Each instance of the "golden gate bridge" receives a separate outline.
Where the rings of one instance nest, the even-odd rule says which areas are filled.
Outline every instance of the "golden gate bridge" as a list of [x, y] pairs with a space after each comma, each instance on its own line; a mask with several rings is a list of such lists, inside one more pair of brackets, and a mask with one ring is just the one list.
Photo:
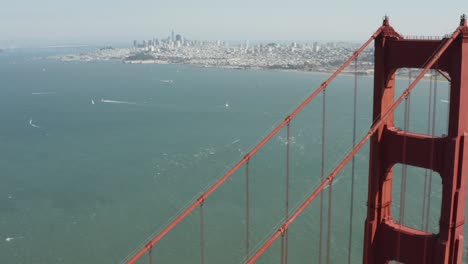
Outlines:
[[[367, 207], [367, 215], [364, 224], [363, 263], [387, 263], [394, 261], [405, 263], [462, 263], [464, 238], [463, 233], [465, 216], [466, 178], [468, 171], [468, 82], [468, 31], [467, 18], [463, 14], [459, 25], [453, 33], [442, 38], [405, 38], [394, 30], [385, 16], [382, 26], [358, 49], [324, 82], [238, 162], [164, 228], [130, 256], [124, 263], [153, 263], [153, 255], [157, 253], [158, 243], [198, 208], [200, 236], [194, 239], [199, 240], [200, 251], [194, 263], [206, 264], [205, 219], [204, 206], [211, 196], [234, 175], [242, 172], [245, 176], [245, 230], [238, 230], [244, 234], [245, 263], [256, 263], [278, 239], [280, 262], [286, 264], [289, 260], [289, 228], [311, 203], [318, 199], [320, 204], [320, 213], [316, 222], [319, 227], [318, 244], [313, 249], [317, 251], [317, 259], [300, 262], [331, 263], [331, 231], [333, 182], [346, 165], [351, 162], [351, 189], [350, 198], [348, 250], [347, 262], [352, 263], [351, 250], [353, 238], [353, 221], [355, 186], [355, 157], [365, 144], [370, 143]], [[272, 233], [256, 249], [251, 246], [251, 177], [250, 167], [253, 157], [283, 129], [286, 129], [284, 185], [285, 189], [284, 206], [284, 219]], [[320, 182], [302, 201], [297, 207], [292, 208], [290, 204], [291, 157], [290, 153], [291, 137], [290, 128], [297, 115], [315, 98], [321, 95], [322, 103], [321, 135], [321, 155]], [[326, 93], [328, 86], [344, 69], [354, 65], [354, 77], [352, 148], [338, 164], [327, 175], [325, 170], [326, 104]], [[363, 138], [357, 138], [356, 121], [358, 83], [357, 79], [359, 54], [373, 42], [375, 50], [375, 64], [373, 84], [373, 123]], [[407, 193], [407, 165], [425, 169], [421, 229], [405, 225], [405, 201]], [[427, 134], [409, 132], [411, 92], [428, 73], [430, 73], [430, 91], [427, 116], [428, 121]], [[448, 124], [447, 134], [440, 137], [435, 136], [437, 75], [444, 77], [450, 84]], [[432, 172], [438, 173], [442, 181], [442, 191], [438, 233], [428, 232], [428, 217], [431, 205]], [[409, 85], [395, 100], [395, 82], [397, 70], [404, 68], [420, 68], [413, 80], [409, 70]], [[399, 213], [398, 220], [392, 214], [393, 191], [394, 187], [393, 171], [396, 164], [402, 165]], [[395, 110], [402, 102], [404, 107], [404, 128], [396, 128], [394, 121]]]

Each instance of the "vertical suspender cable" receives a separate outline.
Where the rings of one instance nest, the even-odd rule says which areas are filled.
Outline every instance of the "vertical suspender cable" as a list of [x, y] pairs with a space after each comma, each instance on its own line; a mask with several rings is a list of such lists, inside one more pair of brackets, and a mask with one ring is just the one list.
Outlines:
[[[287, 125], [287, 129], [286, 160], [286, 199], [285, 214], [286, 214], [285, 218], [286, 220], [289, 216], [289, 202], [290, 196], [289, 198], [290, 178], [290, 127], [290, 122], [288, 122]], [[285, 234], [285, 253], [284, 260], [285, 264], [289, 263], [288, 262], [288, 232], [286, 229]]]
[[[327, 246], [326, 263], [329, 264], [330, 262], [330, 244], [331, 238], [330, 240], [331, 234], [331, 220], [332, 200], [332, 185], [333, 181], [330, 181], [329, 187], [328, 198], [328, 204], [327, 225]], [[326, 114], [326, 110], [325, 112], [326, 106], [325, 94], [324, 92], [323, 111], [323, 124], [322, 130], [323, 128], [323, 138], [322, 153], [323, 157], [322, 162], [323, 162], [322, 166], [324, 167], [325, 145], [325, 134]]]
[[331, 236], [332, 212], [332, 190], [333, 180], [331, 180], [329, 185], [328, 200], [328, 216], [327, 221], [328, 219], [327, 232], [327, 248], [326, 263], [329, 264], [330, 264], [330, 260], [331, 242]]
[[[349, 232], [348, 245], [348, 264], [351, 264], [352, 254], [352, 246], [353, 224], [354, 201], [354, 193], [355, 171], [355, 159], [354, 155], [352, 159], [351, 181], [351, 185], [350, 208]], [[356, 131], [357, 109], [357, 70], [358, 56], [355, 60], [354, 77], [354, 89], [353, 112], [353, 139], [352, 137], [353, 145], [354, 149], [356, 142]]]
[[[410, 99], [411, 93], [405, 98], [404, 113], [403, 138], [402, 155], [402, 166], [400, 190], [400, 197], [399, 220], [399, 230], [401, 230], [401, 226], [404, 224], [405, 204], [406, 187], [407, 169], [406, 161], [407, 151], [407, 134], [409, 127]], [[400, 248], [401, 232], [398, 232], [397, 240], [396, 255], [399, 260], [400, 257]], [[408, 74], [409, 85], [411, 85], [411, 69], [409, 69]]]
[[[404, 224], [405, 208], [406, 189], [407, 175], [407, 167], [406, 162], [407, 158], [407, 133], [409, 129], [410, 114], [410, 110], [411, 94], [410, 94], [405, 98], [404, 115], [404, 126], [403, 130], [404, 130], [402, 154], [402, 174], [401, 181], [400, 200], [400, 204], [399, 221], [402, 226]], [[411, 69], [409, 72], [409, 84], [411, 84]]]
[[205, 246], [204, 227], [204, 216], [203, 211], [204, 203], [203, 201], [200, 205], [200, 245], [201, 255], [200, 253], [201, 259], [201, 264], [204, 264], [205, 262]]
[[[430, 160], [431, 167], [433, 167], [434, 159], [434, 144], [435, 128], [436, 114], [437, 106], [436, 108], [437, 96], [437, 73], [435, 73], [434, 82], [434, 86], [433, 84], [434, 90], [433, 94], [432, 123], [431, 133], [432, 139], [431, 138], [430, 157], [431, 155]], [[431, 204], [432, 182], [432, 178], [433, 172], [434, 171], [430, 170], [429, 175], [429, 179], [427, 197], [426, 222], [425, 220], [426, 224], [424, 231], [428, 232], [429, 226], [429, 220]]]
[[[400, 220], [401, 224], [404, 224], [405, 215], [406, 197], [407, 174], [407, 165], [403, 163], [402, 176], [402, 186], [401, 195]], [[405, 100], [405, 109], [406, 115], [405, 120], [405, 135], [409, 129], [410, 124], [410, 113], [411, 95], [409, 95]], [[403, 140], [404, 141], [403, 146], [403, 162], [406, 162], [407, 150], [407, 137], [406, 134]]]
[[[428, 191], [428, 184], [427, 182], [430, 174], [432, 174], [432, 170], [430, 169], [426, 169], [425, 173], [424, 186], [423, 203], [422, 226], [422, 230], [426, 231], [427, 230], [426, 226], [428, 225], [426, 217], [427, 203], [431, 196], [427, 194], [430, 193], [430, 188]], [[429, 104], [428, 119], [428, 123], [427, 134], [431, 136], [431, 126], [432, 122], [431, 118], [432, 114], [433, 86], [433, 75], [435, 71], [431, 70], [431, 73], [429, 85]], [[426, 237], [424, 240], [423, 259], [424, 260], [426, 260], [427, 256], [427, 245], [428, 241]], [[431, 141], [431, 154], [433, 150], [432, 140]], [[432, 153], [431, 155], [431, 160], [430, 162], [432, 167]]]
[[148, 250], [149, 260], [149, 264], [152, 264], [153, 263], [152, 258], [152, 247]]
[[246, 255], [247, 259], [249, 257], [250, 243], [250, 197], [249, 168], [250, 159], [246, 161]]
[[[424, 230], [425, 226], [426, 212], [425, 214], [427, 198], [426, 196], [427, 194], [427, 184], [429, 172], [429, 168], [425, 170], [424, 180], [423, 201], [422, 209], [421, 230]], [[429, 84], [429, 88], [428, 107], [428, 114], [427, 135], [431, 135], [431, 128], [432, 98], [432, 92], [433, 86], [432, 88], [433, 77], [432, 72], [431, 72]]]
[[281, 236], [281, 249], [280, 262], [281, 264], [285, 264], [285, 235], [284, 232]]
[[[320, 180], [323, 181], [324, 179], [325, 173], [324, 169], [325, 165], [325, 124], [326, 102], [326, 89], [323, 89], [322, 96], [322, 136], [321, 157], [321, 176]], [[321, 264], [322, 262], [322, 249], [323, 227], [323, 192], [321, 192], [320, 195], [320, 215], [319, 236], [318, 263]]]
[[446, 125], [447, 123], [446, 132], [448, 135], [449, 128], [450, 112], [450, 105], [451, 97], [450, 99], [451, 85], [451, 81], [450, 79], [449, 84], [447, 88], [448, 92], [447, 90], [447, 102], [448, 100], [447, 107], [447, 120]]
[[[437, 95], [437, 71], [432, 71], [436, 74], [431, 74], [430, 85], [430, 90], [434, 89], [434, 92], [429, 94], [432, 96], [432, 123], [430, 120], [429, 123], [431, 125], [430, 134], [432, 136], [431, 140], [430, 161], [431, 168], [433, 167], [434, 163], [434, 146], [435, 126]], [[424, 221], [423, 219], [424, 225], [423, 231], [428, 231], [429, 227], [429, 219], [431, 208], [432, 179], [432, 175], [433, 171], [429, 168], [429, 176], [428, 174], [429, 182], [427, 187], [427, 191], [424, 195], [424, 199], [427, 200], [426, 204], [425, 215], [423, 215]], [[426, 259], [427, 237], [424, 241], [423, 259]], [[429, 121], [431, 116], [429, 112]], [[434, 75], [434, 78], [431, 77]], [[429, 127], [428, 130], [429, 132]]]

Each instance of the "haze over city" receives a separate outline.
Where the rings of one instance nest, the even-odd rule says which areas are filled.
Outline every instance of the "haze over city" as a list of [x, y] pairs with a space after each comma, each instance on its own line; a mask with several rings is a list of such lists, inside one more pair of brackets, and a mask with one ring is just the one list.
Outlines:
[[265, 41], [276, 40], [293, 41], [362, 41], [377, 27], [385, 14], [389, 15], [392, 23], [403, 35], [442, 35], [450, 32], [457, 23], [460, 15], [468, 10], [468, 4], [463, 0], [454, 0], [449, 3], [438, 1], [408, 1], [398, 0], [389, 2], [365, 0], [355, 1], [316, 1], [294, 0], [286, 2], [261, 0], [217, 1], [213, 0], [193, 1], [186, 0], [176, 1], [151, 1], [147, 0], [127, 1], [112, 1], [108, 0], [96, 1], [87, 0], [79, 1], [63, 1], [57, 0], [35, 1], [28, 0], [12, 1], [1, 0], [0, 23], [2, 27], [2, 33], [0, 37], [0, 47], [55, 45], [56, 44], [103, 44], [128, 43], [134, 39], [145, 39], [156, 36], [168, 36], [173, 29], [184, 34], [193, 39], [236, 41], [236, 40]]

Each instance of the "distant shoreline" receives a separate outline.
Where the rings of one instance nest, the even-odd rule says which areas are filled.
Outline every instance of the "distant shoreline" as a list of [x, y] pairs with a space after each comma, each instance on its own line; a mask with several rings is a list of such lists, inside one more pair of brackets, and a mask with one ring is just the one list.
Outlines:
[[[146, 64], [169, 65], [182, 65], [194, 67], [199, 68], [211, 68], [231, 70], [247, 71], [250, 70], [268, 71], [275, 72], [287, 72], [309, 74], [319, 74], [328, 75], [333, 73], [339, 68], [321, 69], [312, 69], [308, 70], [304, 69], [297, 69], [275, 68], [266, 67], [258, 66], [243, 66], [221, 65], [207, 65], [197, 64], [178, 62], [171, 62], [164, 60], [127, 60], [115, 58], [103, 60], [66, 60], [61, 59], [60, 61], [65, 62], [88, 62], [111, 61], [119, 61], [125, 64]], [[373, 77], [374, 70], [369, 69], [365, 70], [358, 70], [358, 76], [363, 77]], [[345, 68], [340, 74], [350, 76], [354, 76], [354, 71], [351, 71]], [[397, 74], [397, 76], [407, 76], [406, 73]], [[439, 75], [439, 82], [445, 79]], [[431, 76], [424, 76], [423, 79], [429, 79]], [[56, 58], [48, 58], [51, 59], [56, 60]]]
[[[215, 65], [205, 65], [185, 63], [174, 63], [165, 61], [153, 60], [133, 60], [131, 61], [123, 61], [124, 64], [148, 64], [171, 65], [186, 65], [198, 68], [210, 68], [245, 71], [251, 70], [255, 70], [277, 72], [290, 72], [294, 73], [315, 74], [319, 74], [328, 75], [333, 73], [339, 68], [321, 70], [315, 69], [311, 70], [297, 69], [292, 69], [272, 68], [257, 66], [243, 66]], [[363, 77], [373, 77], [374, 71], [372, 70], [362, 71], [358, 71], [358, 76]], [[344, 69], [340, 74], [348, 76], [354, 76], [354, 72]], [[397, 73], [396, 76], [407, 76], [407, 73]], [[439, 75], [438, 81], [442, 81], [445, 80], [444, 77]], [[428, 80], [431, 76], [424, 76], [422, 80]]]
[[[335, 72], [339, 68], [329, 69], [322, 69], [324, 70], [316, 69], [307, 70], [305, 69], [295, 69], [277, 68], [273, 68], [257, 66], [241, 66], [219, 65], [206, 65], [186, 63], [174, 63], [166, 61], [156, 60], [132, 60], [130, 61], [121, 61], [125, 64], [148, 64], [171, 65], [187, 65], [198, 68], [212, 68], [232, 70], [241, 70], [239, 71], [246, 70], [244, 71], [251, 70], [256, 70], [278, 72], [291, 72], [304, 73], [323, 74], [327, 74]], [[373, 76], [373, 70], [370, 75], [369, 71], [362, 71], [358, 71], [358, 76]], [[342, 74], [350, 75], [354, 75], [354, 72], [344, 71], [343, 70]]]

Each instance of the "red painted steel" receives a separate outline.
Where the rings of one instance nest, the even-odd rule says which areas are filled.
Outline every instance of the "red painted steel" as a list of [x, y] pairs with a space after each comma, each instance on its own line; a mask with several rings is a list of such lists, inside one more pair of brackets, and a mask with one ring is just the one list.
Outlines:
[[450, 76], [446, 73], [439, 69], [436, 70], [446, 79], [446, 80], [450, 82], [451, 80]]
[[133, 264], [150, 249], [156, 244], [169, 232], [183, 220], [189, 214], [197, 207], [201, 204], [219, 187], [227, 180], [244, 164], [269, 141], [286, 125], [298, 114], [302, 111], [304, 107], [324, 89], [328, 86], [328, 84], [352, 62], [382, 31], [384, 27], [381, 27], [346, 61], [324, 82], [308, 97], [288, 116], [262, 140], [233, 167], [193, 203], [178, 216], [167, 226], [134, 255], [126, 262], [129, 264]]
[[[468, 173], [468, 160], [465, 152], [465, 136], [468, 129], [468, 29], [463, 17], [462, 22], [450, 39], [438, 40], [404, 40], [397, 34], [382, 34], [376, 38], [375, 47], [374, 106], [373, 112], [374, 118], [388, 112], [389, 106], [394, 103], [395, 72], [398, 68], [405, 67], [444, 70], [450, 75], [445, 77], [451, 81], [451, 95], [448, 136], [440, 138], [412, 133], [395, 128], [392, 115], [377, 127], [377, 132], [371, 137], [369, 176], [368, 209], [365, 227], [363, 263], [385, 264], [392, 260], [408, 264], [417, 263], [437, 263], [450, 264], [461, 263], [463, 238], [463, 228], [465, 204], [465, 179], [460, 175]], [[393, 166], [397, 163], [435, 170], [441, 175], [443, 184], [441, 216], [438, 235], [407, 227], [395, 221], [391, 213], [392, 203], [392, 178]], [[431, 63], [425, 64], [428, 57], [432, 58]], [[392, 32], [393, 28], [386, 31]]]
[[[247, 262], [247, 264], [255, 263], [266, 250], [274, 243], [276, 239], [284, 233], [295, 220], [321, 192], [328, 185], [363, 146], [368, 140], [378, 132], [380, 132], [381, 127], [385, 125], [388, 119], [392, 118], [394, 111], [409, 94], [423, 77], [426, 72], [436, 63], [439, 58], [464, 29], [460, 26], [441, 46], [430, 58], [421, 72], [411, 84], [403, 93], [399, 98], [383, 111], [380, 112], [384, 113], [378, 117], [367, 134], [363, 137], [352, 151], [346, 155], [346, 156], [318, 187], [313, 192], [291, 215], [281, 226], [262, 246]], [[391, 34], [394, 36], [399, 36], [389, 25], [387, 18], [384, 22], [384, 29], [382, 30], [382, 34]], [[402, 232], [408, 229], [409, 228], [403, 228]], [[401, 241], [406, 241], [403, 236]], [[372, 264], [376, 262], [368, 262]]]

